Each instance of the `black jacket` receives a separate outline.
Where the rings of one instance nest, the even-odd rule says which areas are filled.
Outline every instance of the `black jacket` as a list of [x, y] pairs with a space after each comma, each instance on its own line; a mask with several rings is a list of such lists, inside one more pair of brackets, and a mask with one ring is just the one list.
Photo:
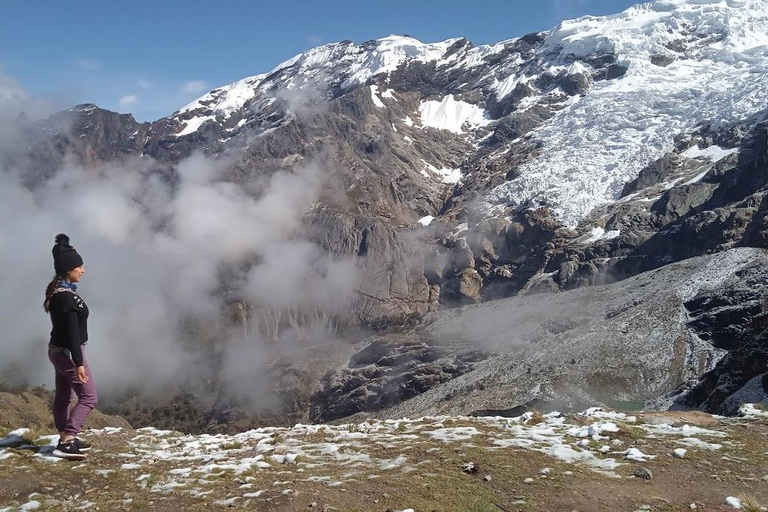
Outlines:
[[87, 327], [87, 321], [89, 310], [86, 304], [77, 294], [67, 291], [61, 291], [54, 294], [50, 300], [50, 314], [53, 327], [51, 333], [50, 343], [56, 346], [65, 347], [70, 351], [72, 359], [77, 367], [83, 364], [81, 345], [87, 342], [88, 338]]

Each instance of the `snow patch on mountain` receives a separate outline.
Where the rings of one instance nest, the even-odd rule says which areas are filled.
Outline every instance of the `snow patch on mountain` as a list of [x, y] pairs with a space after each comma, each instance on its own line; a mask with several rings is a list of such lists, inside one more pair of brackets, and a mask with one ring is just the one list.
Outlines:
[[243, 108], [246, 103], [254, 97], [257, 89], [267, 75], [262, 74], [243, 79], [233, 83], [213, 90], [190, 103], [178, 111], [176, 115], [200, 111], [205, 112], [186, 120], [184, 128], [176, 134], [177, 137], [187, 135], [196, 131], [207, 121], [220, 116], [226, 119], [235, 112]]
[[369, 87], [371, 94], [372, 100], [375, 106], [379, 108], [385, 108], [385, 105], [381, 100], [378, 95], [378, 87], [379, 86], [373, 85]]
[[461, 169], [455, 168], [456, 169], [448, 168], [438, 168], [427, 162], [422, 160], [425, 166], [425, 168], [421, 170], [421, 173], [424, 177], [432, 179], [436, 175], [440, 181], [447, 184], [454, 184], [459, 182], [462, 177], [462, 173]]
[[698, 158], [710, 160], [712, 162], [717, 162], [730, 155], [739, 152], [738, 148], [726, 149], [715, 145], [702, 149], [697, 146], [694, 146], [683, 152], [682, 155], [689, 158]]
[[465, 125], [471, 129], [486, 125], [491, 122], [484, 110], [479, 106], [455, 99], [453, 95], [447, 95], [440, 101], [431, 100], [422, 102], [419, 107], [423, 127], [431, 127], [459, 134], [463, 134]]
[[[628, 69], [622, 78], [596, 82], [584, 97], [568, 106], [532, 134], [542, 149], [539, 156], [519, 168], [519, 178], [497, 186], [486, 196], [489, 204], [516, 205], [529, 204], [550, 206], [558, 219], [573, 226], [594, 208], [617, 199], [625, 183], [635, 178], [643, 167], [669, 150], [675, 135], [689, 131], [703, 123], [722, 124], [743, 120], [768, 107], [768, 30], [768, 2], [761, 0], [661, 0], [654, 3], [635, 6], [617, 15], [602, 17], [586, 17], [563, 23], [547, 37], [544, 45], [560, 55], [564, 63], [573, 58], [611, 54]], [[668, 55], [675, 58], [666, 68], [653, 64], [652, 55]]]
[[318, 47], [298, 55], [276, 67], [270, 74], [294, 67], [298, 73], [307, 74], [314, 70], [328, 68], [343, 64], [347, 73], [346, 79], [341, 84], [344, 89], [357, 85], [366, 83], [369, 78], [377, 75], [394, 71], [406, 61], [429, 62], [439, 60], [458, 39], [451, 39], [436, 43], [423, 43], [414, 38], [406, 36], [391, 35], [383, 38], [358, 45], [348, 42], [334, 43]]

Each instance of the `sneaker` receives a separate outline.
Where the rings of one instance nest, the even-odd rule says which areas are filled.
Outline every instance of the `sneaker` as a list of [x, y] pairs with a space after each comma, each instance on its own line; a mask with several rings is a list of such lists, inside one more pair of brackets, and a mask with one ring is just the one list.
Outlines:
[[80, 452], [86, 452], [90, 450], [92, 446], [91, 444], [85, 442], [78, 438], [73, 439], [75, 440], [73, 441], [77, 443], [77, 446]]
[[82, 460], [87, 456], [79, 450], [77, 442], [73, 440], [65, 443], [59, 442], [56, 448], [51, 453], [51, 455], [56, 457], [73, 460]]

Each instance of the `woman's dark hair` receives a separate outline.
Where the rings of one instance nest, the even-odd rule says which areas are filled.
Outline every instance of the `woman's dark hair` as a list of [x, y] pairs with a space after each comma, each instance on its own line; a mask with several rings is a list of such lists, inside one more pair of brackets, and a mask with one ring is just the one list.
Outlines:
[[61, 281], [64, 280], [64, 276], [55, 276], [52, 280], [48, 285], [46, 289], [45, 295], [45, 299], [43, 305], [44, 309], [46, 313], [50, 311], [50, 301], [55, 289], [58, 288]]

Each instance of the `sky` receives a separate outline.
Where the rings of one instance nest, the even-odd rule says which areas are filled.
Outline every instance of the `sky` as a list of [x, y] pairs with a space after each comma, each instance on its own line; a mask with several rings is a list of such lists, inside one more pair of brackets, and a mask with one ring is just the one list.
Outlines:
[[0, 96], [4, 84], [45, 101], [49, 110], [62, 110], [79, 103], [93, 103], [110, 110], [133, 114], [139, 121], [151, 121], [167, 116], [211, 89], [268, 70], [313, 46], [348, 39], [358, 43], [392, 34], [406, 34], [427, 43], [463, 36], [477, 45], [491, 43], [554, 27], [563, 19], [620, 12], [636, 2], [629, 0], [414, 0], [388, 0], [384, 3], [355, 0], [296, 0], [289, 2], [230, 0], [215, 2], [199, 0], [135, 0], [131, 2], [100, 2], [92, 0], [73, 2], [35, 2], [12, 0], [5, 2], [0, 23]]

